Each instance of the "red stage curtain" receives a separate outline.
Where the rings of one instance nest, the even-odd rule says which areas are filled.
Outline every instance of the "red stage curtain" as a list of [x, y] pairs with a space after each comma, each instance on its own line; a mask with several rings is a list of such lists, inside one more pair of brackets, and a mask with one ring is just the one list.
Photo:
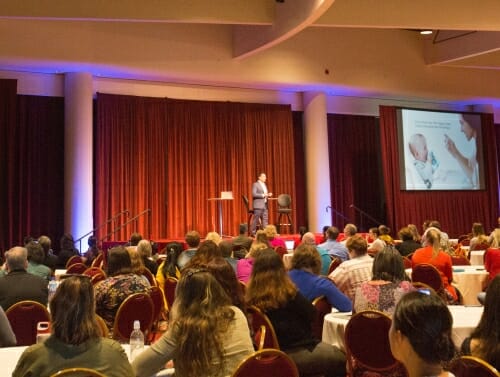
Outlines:
[[[196, 229], [203, 235], [210, 231], [219, 229], [216, 203], [207, 199], [221, 196], [220, 191], [233, 191], [234, 201], [223, 202], [224, 233], [232, 235], [237, 233], [238, 224], [247, 220], [241, 195], [251, 196], [251, 185], [260, 171], [267, 172], [269, 189], [275, 194], [288, 193], [295, 197], [295, 184], [292, 115], [289, 106], [163, 99], [101, 94], [97, 95], [97, 117], [95, 155], [96, 160], [95, 179], [95, 223], [100, 224], [126, 208], [134, 215], [146, 209], [151, 209], [150, 221], [145, 215], [137, 223], [124, 227], [113, 235], [113, 239], [127, 239], [132, 231], [139, 231], [146, 237], [155, 239], [166, 238], [181, 238], [189, 229]], [[276, 203], [271, 201], [270, 222], [274, 221]], [[106, 232], [113, 231], [111, 225]], [[100, 238], [107, 233], [102, 231]]]
[[[331, 180], [332, 223], [342, 229], [346, 223], [351, 222], [357, 225], [362, 230], [366, 230], [370, 227], [377, 226], [385, 221], [383, 196], [383, 182], [380, 172], [380, 140], [378, 121], [376, 117], [368, 116], [331, 114], [327, 115], [330, 172]], [[377, 221], [373, 221], [350, 205], [355, 206]]]
[[498, 215], [498, 182], [497, 155], [492, 114], [482, 114], [482, 132], [485, 168], [485, 176], [486, 190], [478, 191], [404, 191], [400, 190], [396, 112], [394, 107], [380, 106], [380, 120], [383, 170], [386, 194], [387, 212], [387, 224], [395, 230], [410, 223], [416, 224], [419, 228], [423, 221], [427, 219], [435, 219], [439, 220], [444, 231], [453, 237], [469, 232], [473, 222], [478, 221], [483, 223], [487, 229], [492, 229], [496, 224], [496, 219]]

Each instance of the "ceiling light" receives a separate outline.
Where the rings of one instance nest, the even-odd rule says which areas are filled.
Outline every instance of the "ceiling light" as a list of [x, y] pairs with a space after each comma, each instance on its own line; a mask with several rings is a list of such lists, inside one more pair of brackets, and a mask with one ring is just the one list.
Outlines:
[[421, 30], [420, 33], [422, 35], [429, 35], [433, 33], [433, 31], [431, 30]]

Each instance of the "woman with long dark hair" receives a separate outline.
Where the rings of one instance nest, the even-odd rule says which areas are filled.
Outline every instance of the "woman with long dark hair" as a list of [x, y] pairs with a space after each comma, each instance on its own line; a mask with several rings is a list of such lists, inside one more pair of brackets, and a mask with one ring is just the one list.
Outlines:
[[242, 360], [253, 352], [253, 348], [246, 317], [237, 307], [231, 305], [231, 301], [221, 286], [208, 270], [185, 268], [176, 289], [176, 296], [171, 315], [169, 329], [157, 342], [137, 356], [132, 365], [137, 377], [148, 377], [158, 372], [170, 360], [174, 359], [175, 375], [182, 377], [194, 376], [201, 377], [219, 377], [231, 375]]

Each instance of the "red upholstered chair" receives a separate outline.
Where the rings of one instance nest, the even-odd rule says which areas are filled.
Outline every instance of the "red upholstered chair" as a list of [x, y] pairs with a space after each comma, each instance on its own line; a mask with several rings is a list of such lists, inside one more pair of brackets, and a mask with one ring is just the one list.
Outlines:
[[320, 340], [322, 339], [323, 325], [325, 315], [332, 312], [332, 307], [328, 301], [325, 296], [321, 296], [316, 298], [311, 302], [316, 309], [314, 320], [312, 324], [312, 333], [316, 338]]
[[166, 302], [168, 306], [168, 310], [171, 310], [172, 307], [175, 299], [175, 292], [178, 281], [178, 279], [172, 277], [168, 277], [165, 279], [164, 286], [164, 293]]
[[98, 273], [91, 277], [91, 282], [93, 286], [100, 282], [101, 281], [106, 279], [106, 277], [105, 273]]
[[144, 334], [147, 341], [153, 321], [154, 305], [148, 293], [135, 293], [126, 298], [119, 307], [116, 314], [113, 327], [113, 338], [119, 341], [128, 342], [131, 333], [133, 329], [133, 323], [136, 319], [140, 321], [141, 330]]
[[282, 351], [275, 349], [263, 349], [258, 351], [257, 351], [243, 360], [236, 369], [232, 375], [232, 377], [253, 377], [257, 376], [262, 377], [299, 377], [298, 371], [296, 366], [292, 359]]
[[275, 252], [279, 254], [282, 258], [285, 254], [288, 254], [288, 252], [286, 248], [282, 246], [278, 246], [274, 248]]
[[264, 348], [269, 348], [280, 349], [277, 337], [272, 324], [267, 316], [258, 308], [254, 306], [247, 307], [247, 315], [250, 325], [253, 330], [254, 334], [260, 331], [263, 325], [266, 329], [264, 337]]
[[98, 267], [89, 267], [82, 273], [85, 275], [90, 277], [91, 278], [96, 275], [98, 274], [102, 274], [106, 276], [106, 274], [104, 270]]
[[452, 263], [452, 265], [470, 265], [470, 263], [469, 259], [463, 256], [453, 256], [451, 257]]
[[104, 256], [103, 252], [100, 252], [93, 261], [91, 265], [91, 267], [94, 267], [103, 268], [103, 264]]
[[331, 261], [328, 270], [328, 275], [330, 275], [342, 262], [343, 261], [339, 258], [331, 256]]
[[155, 277], [151, 272], [149, 269], [145, 268], [144, 267], [144, 272], [143, 270], [142, 275], [146, 277], [149, 282], [151, 286], [157, 286], [157, 282]]
[[100, 316], [96, 314], [95, 317], [96, 317], [96, 321], [98, 325], [99, 330], [101, 335], [101, 337], [107, 338], [109, 334], [109, 330], [103, 318]]
[[450, 367], [450, 371], [457, 377], [500, 377], [500, 373], [491, 365], [485, 361], [476, 357], [468, 356], [463, 356], [453, 361]]
[[402, 257], [403, 261], [404, 267], [406, 269], [412, 268], [412, 263], [411, 259], [406, 256], [404, 256]]
[[26, 301], [21, 301], [13, 305], [7, 309], [6, 314], [13, 331], [16, 336], [18, 346], [28, 346], [36, 343], [37, 327], [38, 322], [46, 322], [50, 321], [50, 316], [47, 308], [43, 305], [35, 301], [25, 300]]
[[88, 267], [83, 263], [74, 263], [70, 265], [69, 265], [66, 270], [66, 274], [82, 274], [86, 271]]
[[379, 374], [383, 376], [395, 376], [407, 377], [408, 375], [404, 366], [393, 357], [390, 349], [388, 333], [391, 326], [391, 319], [382, 312], [368, 310], [370, 311], [362, 311], [352, 316], [347, 325], [345, 331], [345, 340], [348, 371], [349, 376], [354, 377], [373, 374]]
[[66, 269], [67, 269], [73, 264], [80, 263], [84, 263], [83, 258], [77, 255], [73, 255], [73, 256], [69, 258], [66, 264]]
[[56, 373], [51, 375], [50, 377], [106, 377], [105, 375], [93, 369], [85, 368], [77, 367], [79, 368], [69, 368], [61, 370]]
[[412, 268], [412, 272], [411, 277], [413, 282], [421, 282], [426, 284], [430, 286], [438, 293], [444, 289], [443, 283], [439, 271], [433, 265], [425, 263], [420, 264], [416, 265]]

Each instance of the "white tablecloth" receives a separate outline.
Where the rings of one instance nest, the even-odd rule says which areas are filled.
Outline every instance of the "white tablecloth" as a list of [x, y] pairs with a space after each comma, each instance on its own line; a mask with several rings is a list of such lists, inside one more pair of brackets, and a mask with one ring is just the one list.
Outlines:
[[484, 258], [485, 250], [474, 250], [469, 253], [470, 261], [471, 265], [476, 266], [484, 266]]
[[[453, 318], [453, 330], [452, 335], [455, 346], [460, 347], [463, 341], [472, 331], [478, 323], [483, 311], [483, 306], [460, 306], [448, 306]], [[345, 345], [344, 340], [345, 328], [348, 322], [351, 317], [351, 313], [332, 313], [325, 316], [322, 337], [323, 342], [334, 345], [345, 351]]]
[[463, 305], [481, 305], [477, 299], [478, 292], [481, 292], [489, 277], [489, 273], [483, 267], [477, 266], [453, 266], [453, 285], [457, 287], [463, 296]]

